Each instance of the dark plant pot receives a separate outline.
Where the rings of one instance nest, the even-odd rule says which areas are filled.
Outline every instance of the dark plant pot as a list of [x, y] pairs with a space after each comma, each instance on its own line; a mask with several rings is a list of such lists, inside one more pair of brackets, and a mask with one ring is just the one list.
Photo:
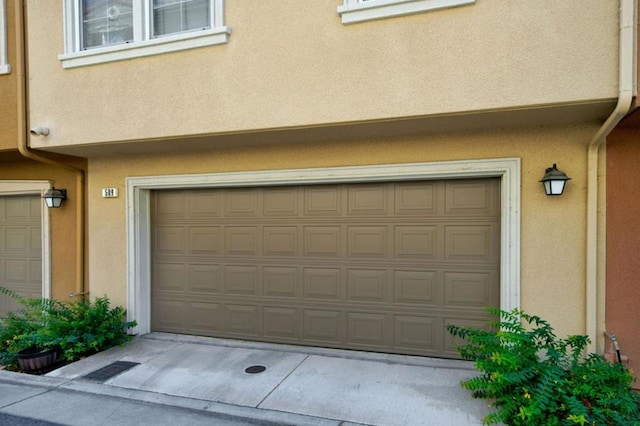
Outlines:
[[29, 348], [18, 352], [17, 357], [19, 365], [24, 371], [37, 371], [46, 369], [54, 365], [57, 360], [58, 352], [56, 348], [47, 349]]

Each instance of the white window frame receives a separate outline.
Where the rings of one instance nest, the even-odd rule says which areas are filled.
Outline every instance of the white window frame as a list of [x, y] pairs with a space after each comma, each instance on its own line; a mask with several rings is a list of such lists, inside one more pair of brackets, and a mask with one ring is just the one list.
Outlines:
[[0, 75], [5, 74], [9, 74], [11, 71], [11, 67], [8, 63], [7, 40], [7, 28], [6, 5], [6, 0], [0, 0]]
[[145, 334], [151, 332], [151, 247], [150, 196], [152, 190], [161, 189], [268, 186], [366, 182], [493, 177], [501, 177], [500, 308], [506, 310], [520, 308], [520, 208], [521, 160], [515, 157], [505, 158], [440, 162], [301, 169], [200, 174], [130, 177], [126, 179], [127, 289], [127, 319], [137, 321], [136, 333]]
[[344, 4], [339, 6], [337, 10], [342, 19], [342, 24], [348, 24], [392, 17], [401, 16], [437, 10], [461, 6], [465, 5], [474, 4], [476, 0], [344, 0]]
[[63, 68], [71, 68], [155, 55], [171, 52], [227, 43], [231, 29], [224, 25], [224, 0], [211, 0], [210, 16], [211, 28], [206, 30], [183, 32], [153, 38], [151, 31], [151, 23], [150, 0], [133, 0], [133, 27], [134, 42], [81, 50], [81, 36], [82, 32], [80, 0], [64, 0], [63, 6], [65, 37], [65, 53], [58, 55], [58, 59], [62, 62]]

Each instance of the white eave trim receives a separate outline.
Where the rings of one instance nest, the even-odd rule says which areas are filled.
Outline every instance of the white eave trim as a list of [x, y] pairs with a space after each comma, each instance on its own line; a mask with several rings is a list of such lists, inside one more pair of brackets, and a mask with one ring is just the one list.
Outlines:
[[472, 4], [477, 0], [370, 0], [366, 1], [358, 0], [345, 0], [344, 5], [338, 7], [337, 12], [341, 16], [343, 24], [347, 24], [400, 16], [408, 15], [430, 11], [456, 7]]
[[58, 59], [62, 62], [63, 68], [71, 68], [130, 59], [140, 57], [149, 56], [227, 43], [231, 31], [229, 27], [224, 26], [208, 30], [175, 35], [139, 42], [63, 54], [58, 55]]

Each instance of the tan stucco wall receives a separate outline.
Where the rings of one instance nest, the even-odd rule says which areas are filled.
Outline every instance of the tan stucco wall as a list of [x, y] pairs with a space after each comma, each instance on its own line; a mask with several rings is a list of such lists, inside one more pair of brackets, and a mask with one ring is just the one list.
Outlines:
[[31, 124], [51, 127], [51, 136], [31, 139], [34, 147], [46, 148], [61, 145], [144, 139], [347, 122], [586, 101], [616, 98], [618, 2], [597, 0], [481, 1], [469, 6], [347, 26], [342, 24], [336, 10], [339, 0], [257, 2], [227, 1], [225, 22], [233, 30], [228, 44], [151, 57], [65, 70], [56, 56], [63, 52], [62, 0], [28, 0], [30, 67]]
[[[366, 165], [509, 157], [522, 157], [521, 220], [521, 299], [523, 308], [550, 320], [560, 334], [584, 333], [586, 182], [586, 145], [597, 126], [578, 127], [461, 134], [382, 140], [354, 140], [346, 142], [233, 148], [216, 151], [168, 156], [136, 156], [92, 159], [89, 163], [89, 180], [90, 284], [93, 297], [106, 293], [118, 304], [126, 304], [126, 264], [125, 177], [134, 176], [225, 172], [232, 171]], [[539, 182], [546, 168], [554, 163], [573, 178], [562, 197], [546, 197]], [[101, 188], [117, 187], [121, 197], [113, 199], [101, 198]]]
[[0, 180], [31, 180], [50, 181], [58, 188], [67, 188], [67, 199], [59, 209], [47, 209], [43, 202], [42, 213], [49, 215], [50, 223], [51, 258], [51, 297], [60, 300], [68, 300], [70, 292], [76, 292], [76, 225], [77, 221], [76, 208], [77, 196], [76, 179], [74, 174], [55, 167], [29, 161], [23, 162], [0, 163]]
[[14, 2], [10, 0], [6, 2], [7, 44], [7, 56], [8, 62], [12, 69], [12, 73], [0, 75], [0, 155], [2, 155], [2, 150], [13, 149], [17, 149], [17, 68], [15, 50], [15, 35], [14, 14], [15, 16]]

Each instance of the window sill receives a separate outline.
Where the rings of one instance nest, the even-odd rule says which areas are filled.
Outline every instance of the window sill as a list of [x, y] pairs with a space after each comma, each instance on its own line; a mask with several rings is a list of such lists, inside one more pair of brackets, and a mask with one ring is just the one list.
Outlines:
[[338, 7], [337, 11], [341, 16], [343, 24], [348, 24], [386, 18], [391, 17], [407, 15], [429, 11], [456, 7], [475, 3], [476, 0], [371, 0], [369, 1], [352, 4], [347, 4]]
[[0, 65], [0, 75], [9, 74], [11, 73], [11, 66], [7, 64], [3, 65]]
[[58, 59], [62, 62], [63, 68], [72, 68], [86, 66], [160, 54], [214, 45], [227, 43], [231, 30], [227, 27], [220, 27], [215, 29], [192, 33], [181, 34], [148, 40], [141, 42], [106, 47], [58, 55]]

